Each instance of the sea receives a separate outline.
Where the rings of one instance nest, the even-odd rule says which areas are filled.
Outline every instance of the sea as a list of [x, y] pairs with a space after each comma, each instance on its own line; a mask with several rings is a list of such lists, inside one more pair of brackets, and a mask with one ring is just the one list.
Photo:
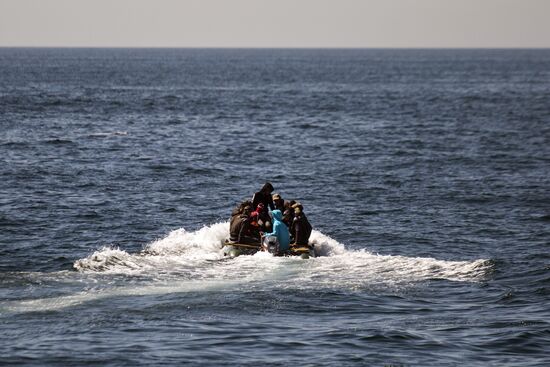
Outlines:
[[[151, 366], [156, 365], [255, 366], [550, 366], [550, 50], [518, 49], [142, 49], [0, 48], [0, 366]], [[310, 239], [316, 258], [274, 257], [266, 253], [231, 258], [223, 255], [222, 242], [228, 237], [230, 213], [235, 206], [252, 196], [268, 180], [284, 199], [300, 201], [314, 229]]]

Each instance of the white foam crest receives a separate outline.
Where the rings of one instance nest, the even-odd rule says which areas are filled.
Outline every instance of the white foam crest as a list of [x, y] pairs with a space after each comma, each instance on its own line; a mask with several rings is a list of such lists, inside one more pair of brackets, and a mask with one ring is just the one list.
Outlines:
[[179, 254], [196, 255], [200, 252], [205, 253], [219, 252], [222, 242], [229, 236], [229, 222], [225, 222], [203, 227], [197, 231], [193, 232], [188, 232], [183, 228], [170, 232], [167, 237], [156, 241], [146, 246], [145, 251], [156, 255], [171, 254]]
[[[229, 235], [229, 222], [224, 222], [202, 227], [198, 231], [189, 232], [182, 228], [172, 231], [164, 238], [155, 241], [145, 246], [143, 251], [135, 254], [131, 254], [118, 248], [104, 247], [83, 259], [78, 260], [73, 264], [76, 270], [84, 272], [92, 272], [134, 274], [155, 272], [159, 273], [172, 271], [181, 272], [186, 269], [190, 271], [194, 266], [199, 274], [199, 267], [207, 261], [219, 260], [224, 258], [222, 247], [224, 241]], [[344, 245], [314, 229], [311, 236], [311, 241], [315, 246], [316, 256], [331, 256], [345, 252]]]
[[298, 282], [314, 287], [321, 287], [325, 286], [339, 288], [353, 288], [377, 285], [382, 285], [386, 287], [397, 286], [434, 279], [443, 279], [453, 281], [480, 281], [493, 269], [489, 261], [482, 259], [471, 261], [449, 261], [430, 258], [413, 257], [373, 254], [364, 250], [359, 251], [345, 251], [345, 253], [327, 257], [320, 257], [315, 259], [314, 265], [304, 268]]
[[373, 254], [365, 250], [358, 251], [345, 249], [344, 245], [318, 231], [313, 231], [310, 240], [315, 246], [315, 251], [318, 257], [307, 260], [296, 258], [277, 258], [265, 253], [258, 253], [252, 256], [242, 256], [232, 259], [223, 257], [222, 243], [228, 235], [229, 224], [225, 222], [206, 226], [194, 232], [188, 232], [184, 229], [173, 230], [166, 237], [146, 245], [144, 250], [134, 255], [115, 248], [104, 248], [83, 259], [76, 261], [74, 267], [81, 272], [151, 276], [156, 279], [207, 280], [239, 279], [243, 280], [262, 279], [294, 286], [334, 286], [357, 287], [372, 284], [401, 284], [432, 279], [445, 279], [453, 281], [476, 281], [483, 278], [490, 270], [491, 266], [486, 260], [464, 261], [450, 261], [426, 258]]
[[337, 241], [328, 236], [327, 236], [316, 230], [313, 230], [311, 234], [309, 242], [314, 245], [315, 253], [318, 256], [332, 256], [346, 253], [345, 246]]
[[92, 269], [99, 270], [106, 269], [111, 266], [116, 266], [123, 263], [125, 267], [131, 268], [136, 267], [132, 260], [132, 256], [126, 252], [117, 248], [104, 247], [99, 250], [94, 252], [93, 254], [86, 258], [77, 260], [72, 266], [77, 270], [82, 271], [88, 269]]
[[[307, 259], [296, 257], [274, 257], [262, 251], [250, 256], [240, 256], [236, 258], [223, 258], [223, 254], [216, 242], [224, 239], [227, 232], [227, 223], [219, 223], [192, 233], [182, 229], [171, 232], [168, 236], [145, 247], [144, 251], [137, 254], [130, 254], [120, 249], [104, 248], [85, 258], [75, 262], [75, 268], [89, 274], [82, 274], [84, 278], [74, 277], [73, 282], [90, 285], [94, 288], [62, 296], [10, 302], [0, 302], [0, 309], [9, 312], [30, 312], [50, 310], [59, 310], [85, 303], [112, 297], [141, 296], [187, 292], [230, 291], [258, 289], [269, 291], [276, 289], [313, 290], [331, 289], [400, 291], [421, 282], [434, 279], [454, 281], [483, 281], [494, 267], [489, 261], [481, 259], [472, 261], [449, 261], [430, 258], [372, 254], [365, 250], [346, 250], [343, 245], [317, 231], [312, 234], [312, 239], [320, 253], [328, 255]], [[150, 277], [129, 280], [124, 278], [104, 283], [96, 273], [107, 274], [155, 275]], [[63, 273], [59, 280], [68, 283], [67, 274]]]
[[93, 137], [102, 138], [116, 136], [124, 136], [128, 135], [128, 132], [126, 131], [113, 131], [111, 132], [100, 132], [88, 134], [89, 137]]
[[74, 268], [79, 271], [133, 274], [170, 271], [171, 269], [180, 271], [186, 268], [191, 268], [209, 260], [217, 260], [223, 257], [221, 249], [222, 242], [228, 235], [228, 223], [218, 223], [210, 226], [206, 226], [195, 232], [187, 232], [184, 228], [172, 231], [164, 238], [153, 242], [145, 246], [144, 250], [135, 254], [131, 254], [117, 248], [105, 247], [95, 252], [86, 258], [78, 260], [74, 263]]

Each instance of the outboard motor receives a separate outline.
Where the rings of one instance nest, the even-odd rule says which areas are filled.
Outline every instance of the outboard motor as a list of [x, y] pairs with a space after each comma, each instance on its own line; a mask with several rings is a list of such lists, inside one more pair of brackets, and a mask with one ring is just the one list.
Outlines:
[[279, 243], [277, 237], [273, 236], [267, 236], [269, 237], [264, 237], [263, 242], [263, 248], [268, 252], [274, 255], [278, 255], [279, 253]]

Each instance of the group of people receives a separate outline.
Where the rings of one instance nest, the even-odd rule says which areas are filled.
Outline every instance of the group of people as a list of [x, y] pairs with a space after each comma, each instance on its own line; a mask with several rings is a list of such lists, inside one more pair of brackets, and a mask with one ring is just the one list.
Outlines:
[[247, 200], [239, 204], [231, 213], [230, 228], [230, 241], [234, 243], [256, 245], [265, 247], [272, 246], [276, 248], [275, 252], [282, 254], [289, 251], [292, 246], [300, 247], [309, 246], [309, 238], [312, 231], [312, 227], [303, 211], [303, 207], [300, 203], [293, 200], [289, 201], [283, 199], [280, 194], [274, 193], [274, 186], [267, 181], [260, 190], [254, 194], [251, 201]]

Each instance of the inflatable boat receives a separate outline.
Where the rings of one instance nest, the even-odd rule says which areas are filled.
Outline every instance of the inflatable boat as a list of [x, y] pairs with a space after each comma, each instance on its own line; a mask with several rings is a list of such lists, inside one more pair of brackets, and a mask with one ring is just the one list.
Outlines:
[[[259, 244], [244, 244], [232, 242], [227, 238], [222, 245], [224, 256], [232, 257], [236, 257], [242, 255], [252, 255], [259, 251], [267, 251]], [[313, 245], [307, 246], [291, 246], [289, 250], [281, 254], [274, 254], [274, 256], [298, 256], [304, 259], [307, 259], [311, 257], [315, 257], [315, 253]]]

